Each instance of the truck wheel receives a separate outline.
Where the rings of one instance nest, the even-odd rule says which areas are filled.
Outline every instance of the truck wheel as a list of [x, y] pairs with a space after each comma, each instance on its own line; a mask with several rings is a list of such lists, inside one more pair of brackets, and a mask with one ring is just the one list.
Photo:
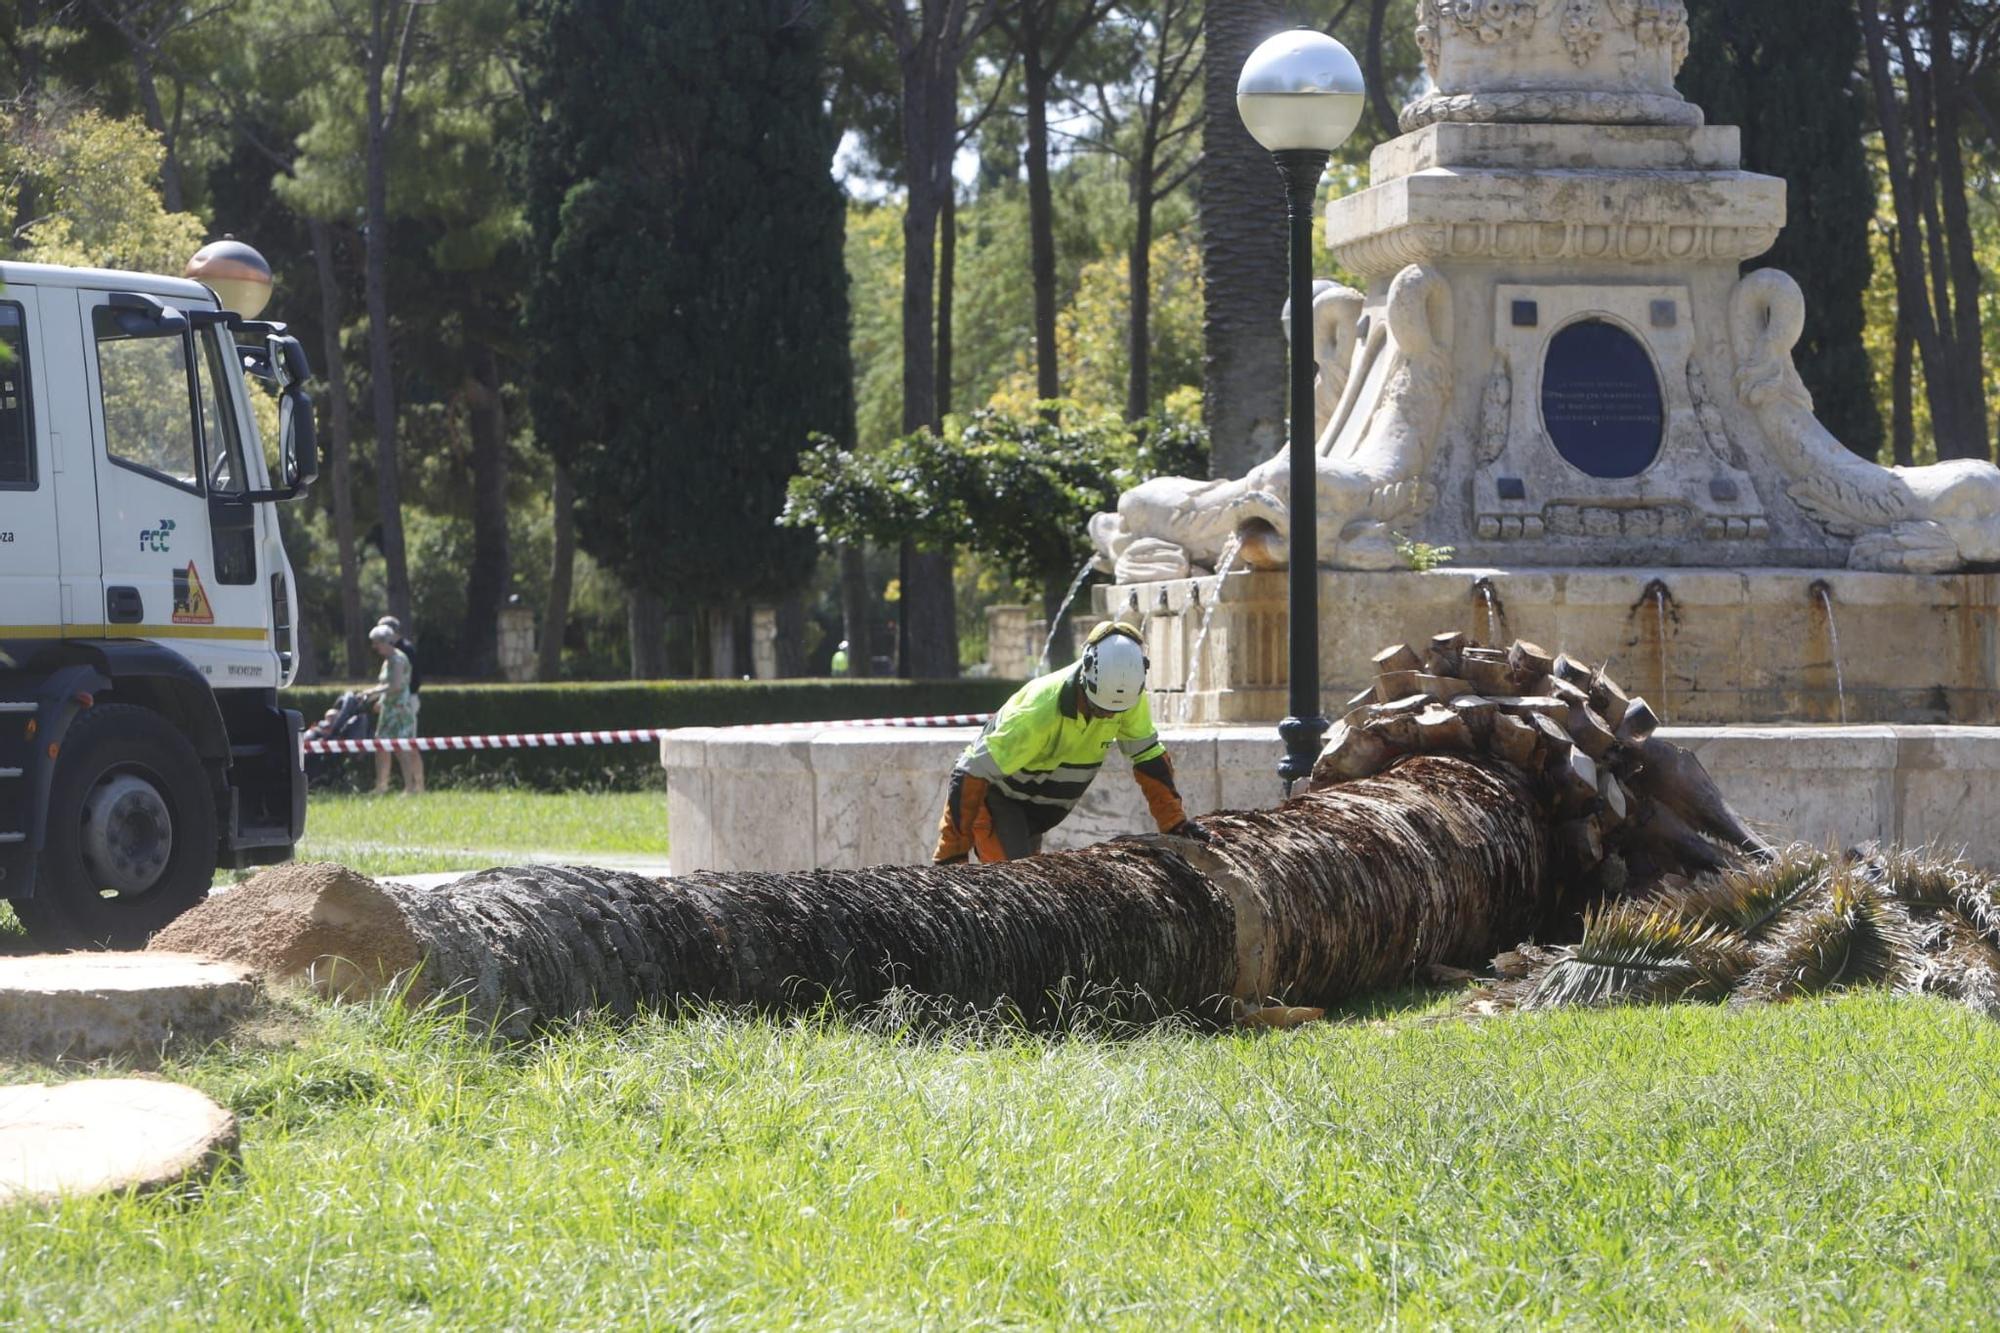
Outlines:
[[156, 930], [207, 897], [217, 860], [216, 813], [207, 774], [192, 744], [158, 713], [131, 705], [105, 704], [90, 708], [71, 725], [57, 760], [50, 791], [46, 831], [33, 895], [13, 905], [30, 936], [39, 946], [137, 948]]

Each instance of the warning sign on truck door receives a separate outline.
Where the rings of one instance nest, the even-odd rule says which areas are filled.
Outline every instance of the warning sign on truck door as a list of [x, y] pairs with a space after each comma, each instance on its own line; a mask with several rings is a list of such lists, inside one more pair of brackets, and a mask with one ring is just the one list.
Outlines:
[[175, 624], [210, 625], [214, 623], [213, 608], [194, 563], [190, 561], [187, 566], [174, 572], [174, 596], [172, 620]]

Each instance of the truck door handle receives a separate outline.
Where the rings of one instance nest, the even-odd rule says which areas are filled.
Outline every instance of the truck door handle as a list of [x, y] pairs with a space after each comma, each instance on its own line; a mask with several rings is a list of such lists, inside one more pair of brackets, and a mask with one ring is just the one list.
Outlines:
[[135, 624], [144, 620], [143, 600], [138, 589], [128, 586], [115, 586], [107, 589], [107, 617], [110, 624]]

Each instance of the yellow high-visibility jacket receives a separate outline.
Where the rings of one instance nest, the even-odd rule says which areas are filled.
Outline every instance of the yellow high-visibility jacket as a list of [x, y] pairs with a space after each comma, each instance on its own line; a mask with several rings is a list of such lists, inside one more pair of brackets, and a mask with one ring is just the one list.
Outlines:
[[1074, 667], [1036, 678], [1017, 691], [988, 722], [981, 734], [963, 752], [955, 767], [969, 775], [984, 779], [1002, 794], [1020, 801], [1068, 808], [1083, 796], [1115, 743], [1135, 767], [1165, 754], [1144, 695], [1132, 709], [1105, 717], [1089, 719], [1082, 712]]

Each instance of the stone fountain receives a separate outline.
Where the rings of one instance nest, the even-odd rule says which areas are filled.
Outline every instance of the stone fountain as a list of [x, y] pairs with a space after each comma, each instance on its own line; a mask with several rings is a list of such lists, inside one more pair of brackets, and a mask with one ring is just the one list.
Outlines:
[[[1711, 125], [1672, 86], [1688, 44], [1682, 0], [1418, 0], [1418, 36], [1433, 86], [1403, 111], [1403, 135], [1374, 151], [1371, 186], [1329, 206], [1330, 255], [1359, 285], [1319, 284], [1310, 320], [1319, 369], [1317, 470], [1321, 660], [1328, 717], [1371, 680], [1377, 650], [1452, 629], [1489, 644], [1519, 638], [1598, 659], [1650, 704], [1738, 806], [1775, 839], [1929, 841], [2000, 866], [2000, 728], [2000, 700], [2000, 470], [1979, 462], [1893, 470], [1858, 459], [1822, 428], [1789, 357], [1804, 315], [1799, 287], [1781, 271], [1741, 269], [1771, 246], [1785, 221], [1786, 182], [1741, 170], [1737, 130]], [[1282, 453], [1238, 479], [1150, 479], [1091, 524], [1100, 567], [1116, 581], [1094, 590], [1095, 612], [1144, 626], [1160, 719], [1191, 811], [1266, 805], [1278, 798], [1276, 722], [1286, 706], [1286, 459]], [[665, 740], [675, 869], [842, 867], [925, 857], [952, 760], [971, 734], [868, 731], [825, 725], [772, 731], [686, 730]], [[1048, 845], [1062, 848], [1151, 827], [1132, 783], [1107, 773]], [[1430, 567], [1418, 545], [1453, 548], [1451, 562]]]
[[[2000, 722], [1999, 618], [2000, 470], [1981, 462], [1884, 469], [1851, 454], [1820, 425], [1790, 357], [1804, 318], [1800, 288], [1782, 271], [1741, 269], [1773, 244], [1785, 219], [1785, 181], [1741, 170], [1737, 129], [1710, 125], [1672, 86], [1688, 42], [1681, 0], [1420, 0], [1418, 36], [1434, 86], [1402, 112], [1404, 134], [1373, 152], [1370, 186], [1328, 207], [1330, 255], [1363, 289], [1321, 283], [1312, 318], [1321, 407], [1318, 459], [1322, 659], [1329, 714], [1369, 677], [1368, 658], [1380, 644], [1433, 628], [1610, 651], [1668, 717], [1685, 722]], [[1156, 714], [1189, 722], [1276, 720], [1285, 698], [1284, 548], [1289, 472], [1282, 453], [1238, 480], [1152, 479], [1092, 525], [1102, 567], [1117, 583], [1097, 590], [1099, 613], [1143, 620], [1162, 682], [1196, 684], [1155, 694]], [[1453, 549], [1450, 564], [1414, 573], [1408, 542]], [[1216, 569], [1225, 547], [1240, 548], [1241, 571]], [[1205, 623], [1206, 657], [1188, 660]]]

